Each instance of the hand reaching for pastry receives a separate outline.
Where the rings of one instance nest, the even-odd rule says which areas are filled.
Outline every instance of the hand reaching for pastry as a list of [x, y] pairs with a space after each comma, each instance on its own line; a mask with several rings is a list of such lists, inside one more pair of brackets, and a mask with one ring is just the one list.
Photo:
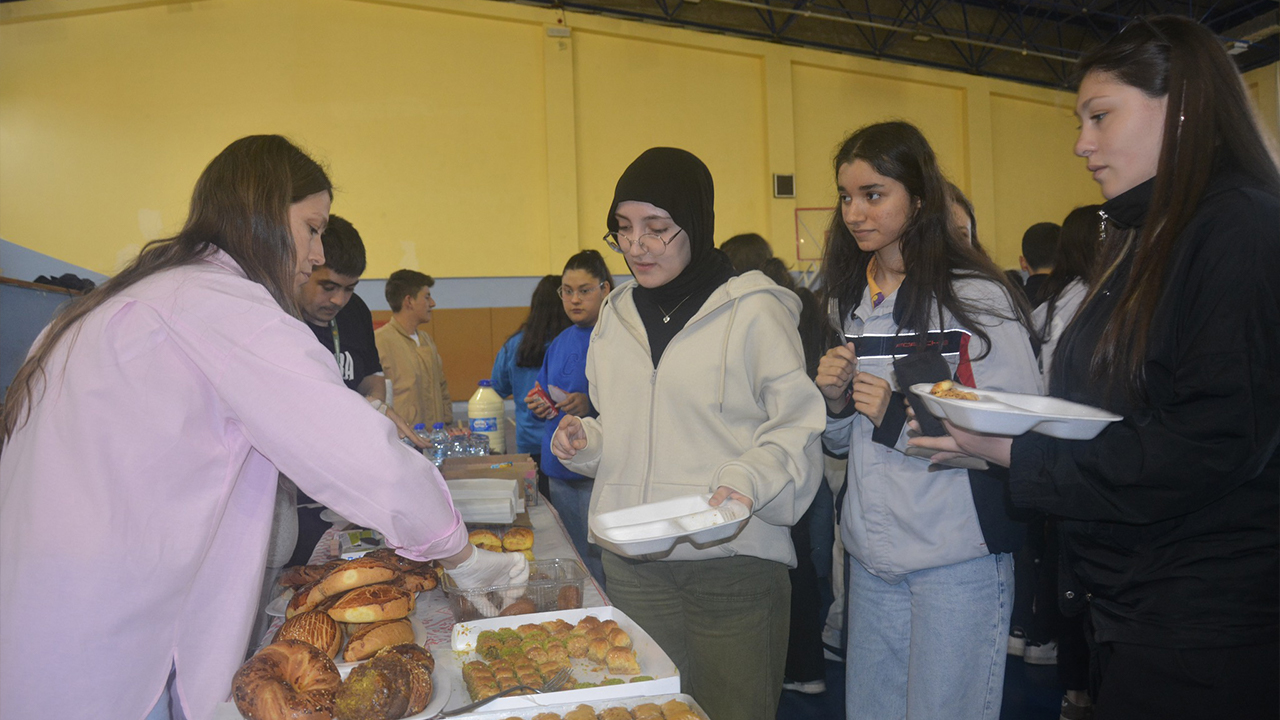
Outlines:
[[481, 588], [504, 585], [521, 586], [527, 583], [529, 574], [528, 561], [522, 553], [498, 553], [474, 547], [470, 556], [455, 567], [446, 571], [457, 585], [463, 589]]

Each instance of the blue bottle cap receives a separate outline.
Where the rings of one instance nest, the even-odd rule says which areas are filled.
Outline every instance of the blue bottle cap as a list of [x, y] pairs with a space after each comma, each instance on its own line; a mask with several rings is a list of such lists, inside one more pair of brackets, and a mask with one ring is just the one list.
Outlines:
[[479, 387], [491, 387], [491, 380], [487, 379], [483, 379], [478, 382]]

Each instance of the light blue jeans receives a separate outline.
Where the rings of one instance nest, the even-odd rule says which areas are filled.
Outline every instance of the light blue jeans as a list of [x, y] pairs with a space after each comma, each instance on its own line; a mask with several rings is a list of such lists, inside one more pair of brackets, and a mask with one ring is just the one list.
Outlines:
[[849, 578], [849, 631], [846, 670], [846, 716], [848, 720], [935, 720], [998, 720], [1000, 715], [1009, 628], [1013, 597], [1013, 562], [1010, 554], [996, 554], [942, 567], [913, 572], [894, 585], [871, 574], [854, 558], [847, 563]]
[[588, 521], [590, 501], [594, 479], [568, 480], [551, 477], [549, 483], [552, 503], [565, 526], [567, 532], [586, 568], [600, 586], [605, 588], [605, 575], [603, 570], [601, 548], [588, 542]]
[[144, 720], [185, 720], [185, 715], [182, 710], [176, 690], [174, 669], [171, 669], [166, 685], [155, 705]]

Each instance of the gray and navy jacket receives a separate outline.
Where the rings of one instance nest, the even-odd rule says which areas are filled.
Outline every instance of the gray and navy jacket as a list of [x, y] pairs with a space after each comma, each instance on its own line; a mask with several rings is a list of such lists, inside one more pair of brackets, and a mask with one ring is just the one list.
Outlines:
[[[900, 329], [894, 310], [899, 291], [892, 293], [873, 309], [867, 292], [844, 320], [844, 330], [858, 349], [858, 369], [888, 380], [896, 393], [878, 430], [870, 419], [849, 407], [839, 416], [829, 416], [823, 442], [829, 452], [848, 453], [848, 489], [842, 512], [842, 538], [846, 548], [870, 573], [894, 583], [910, 572], [963, 562], [992, 553], [1011, 552], [1022, 542], [1021, 526], [1007, 514], [1010, 507], [999, 467], [986, 471], [933, 467], [927, 458], [906, 454], [908, 431], [902, 400], [908, 388], [900, 387], [893, 373], [893, 360], [914, 351], [919, 338], [914, 331]], [[1011, 299], [999, 284], [979, 277], [954, 280], [957, 295], [976, 309], [974, 319], [990, 338], [991, 348], [944, 310], [940, 326], [931, 328], [925, 342], [940, 349], [956, 380], [970, 387], [1042, 395], [1041, 377], [1026, 327], [1016, 321]]]

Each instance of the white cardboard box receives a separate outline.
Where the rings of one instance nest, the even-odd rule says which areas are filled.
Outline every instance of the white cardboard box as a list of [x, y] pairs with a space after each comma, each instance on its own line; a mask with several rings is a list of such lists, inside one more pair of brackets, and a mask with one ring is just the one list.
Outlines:
[[[451, 645], [452, 653], [432, 648], [438, 663], [450, 664], [445, 676], [455, 679], [454, 695], [448, 705], [459, 708], [470, 701], [461, 676], [461, 664], [479, 657], [474, 654], [477, 640], [482, 631], [517, 627], [523, 624], [534, 624], [559, 619], [575, 624], [586, 616], [594, 616], [602, 620], [612, 619], [631, 636], [641, 674], [651, 676], [653, 680], [534, 695], [510, 696], [498, 699], [483, 707], [484, 712], [545, 707], [555, 705], [573, 705], [617, 699], [680, 693], [679, 673], [673, 662], [649, 635], [622, 611], [612, 606], [602, 606], [495, 618], [459, 623], [454, 626]], [[577, 659], [574, 663], [574, 675], [581, 680], [591, 680], [591, 673], [580, 672], [582, 661]]]

